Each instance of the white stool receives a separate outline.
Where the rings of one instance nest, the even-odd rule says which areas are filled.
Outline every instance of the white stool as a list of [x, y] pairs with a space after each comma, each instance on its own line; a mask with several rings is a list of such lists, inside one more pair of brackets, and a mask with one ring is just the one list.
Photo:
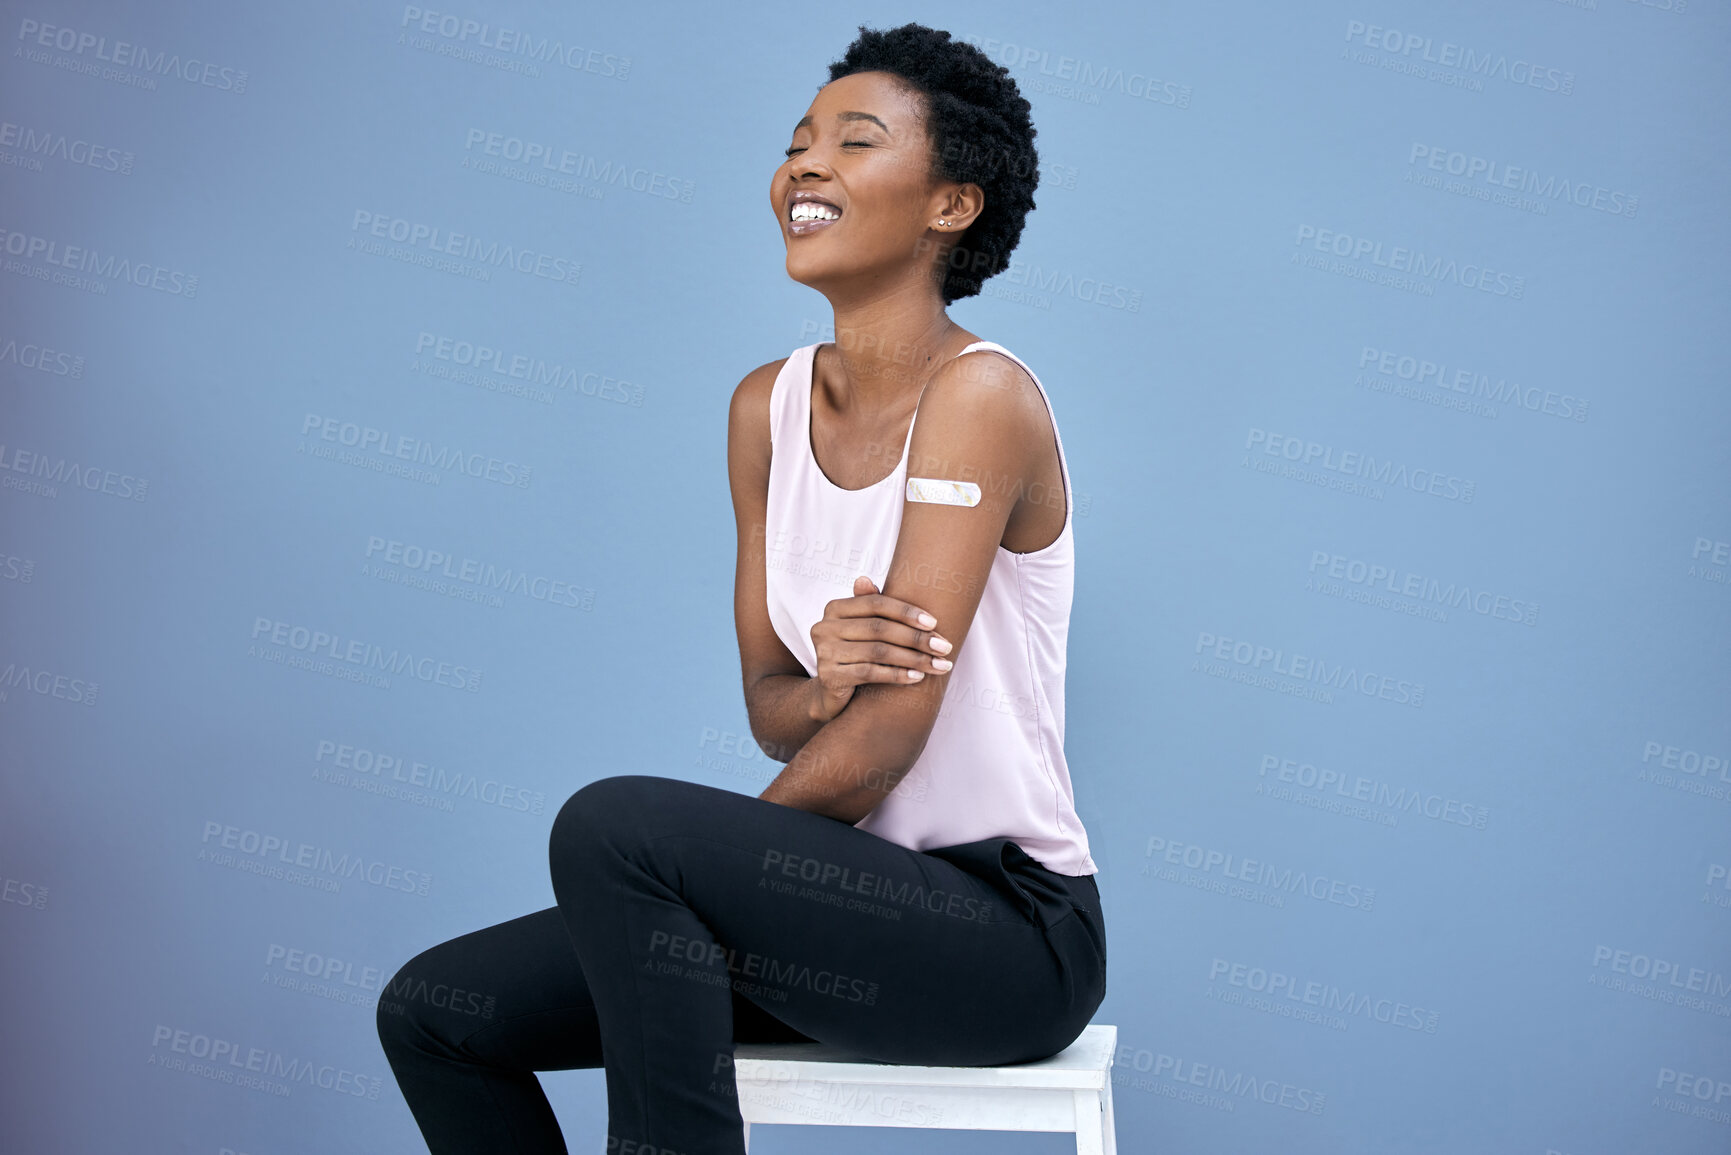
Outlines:
[[748, 1149], [752, 1123], [872, 1126], [1075, 1133], [1078, 1155], [1116, 1155], [1110, 1072], [1116, 1044], [1116, 1026], [1099, 1024], [1087, 1026], [1073, 1044], [1055, 1056], [1023, 1065], [987, 1067], [900, 1066], [859, 1059], [840, 1049], [817, 1043], [735, 1045], [734, 1071]]

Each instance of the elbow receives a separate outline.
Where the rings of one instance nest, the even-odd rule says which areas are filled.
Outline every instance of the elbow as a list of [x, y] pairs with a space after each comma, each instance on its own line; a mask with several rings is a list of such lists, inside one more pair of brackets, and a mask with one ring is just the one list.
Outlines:
[[918, 760], [926, 743], [925, 735], [918, 736], [916, 740], [896, 740], [895, 736], [885, 735], [883, 740], [872, 744], [869, 754], [853, 766], [842, 789], [837, 791], [833, 801], [834, 816], [850, 823], [856, 823], [868, 815], [889, 796]]
[[789, 766], [799, 780], [806, 808], [853, 824], [872, 812], [890, 794], [923, 754], [932, 728], [932, 718], [908, 711], [883, 691], [906, 694], [905, 688], [873, 684], [860, 687], [846, 707], [794, 756]]
[[851, 825], [855, 825], [876, 810], [878, 806], [894, 789], [893, 783], [879, 788], [861, 787], [830, 798], [823, 811], [828, 816]]

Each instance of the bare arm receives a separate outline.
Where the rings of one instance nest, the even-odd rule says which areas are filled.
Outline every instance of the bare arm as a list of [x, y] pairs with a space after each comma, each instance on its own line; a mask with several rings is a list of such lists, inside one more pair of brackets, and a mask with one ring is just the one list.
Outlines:
[[734, 391], [729, 413], [728, 457], [730, 485], [737, 526], [737, 548], [734, 611], [740, 651], [745, 700], [751, 731], [762, 750], [777, 761], [786, 762], [824, 726], [813, 715], [817, 685], [776, 633], [768, 615], [765, 561], [765, 534], [771, 439], [770, 432], [769, 395], [784, 359], [753, 369]]
[[[983, 350], [948, 361], [925, 389], [909, 450], [910, 474], [920, 476], [914, 464], [924, 460], [947, 462], [947, 478], [973, 480], [982, 488], [980, 505], [967, 507], [904, 501], [902, 522], [883, 593], [926, 608], [937, 620], [936, 629], [955, 646], [948, 656], [955, 660], [962, 651], [1007, 523], [1033, 471], [1039, 439], [1052, 437], [1044, 403], [1031, 379], [1013, 361]], [[810, 737], [760, 797], [853, 823], [870, 813], [917, 760], [934, 726], [949, 677], [928, 677], [914, 684], [862, 684], [841, 713]]]

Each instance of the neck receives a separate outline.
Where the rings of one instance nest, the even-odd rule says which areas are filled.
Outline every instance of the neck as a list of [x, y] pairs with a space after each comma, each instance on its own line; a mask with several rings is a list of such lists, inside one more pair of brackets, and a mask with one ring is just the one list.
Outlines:
[[949, 318], [940, 297], [934, 292], [909, 292], [910, 285], [898, 285], [893, 290], [868, 297], [839, 300], [832, 297], [836, 351], [839, 356], [840, 376], [827, 382], [829, 396], [838, 412], [856, 409], [868, 420], [876, 413], [895, 412], [912, 405], [960, 328]]

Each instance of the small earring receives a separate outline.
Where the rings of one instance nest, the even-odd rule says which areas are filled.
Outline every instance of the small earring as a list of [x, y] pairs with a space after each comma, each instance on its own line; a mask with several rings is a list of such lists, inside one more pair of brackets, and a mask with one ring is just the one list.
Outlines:
[[939, 225], [942, 227], [947, 227], [947, 222], [941, 219], [940, 218]]

